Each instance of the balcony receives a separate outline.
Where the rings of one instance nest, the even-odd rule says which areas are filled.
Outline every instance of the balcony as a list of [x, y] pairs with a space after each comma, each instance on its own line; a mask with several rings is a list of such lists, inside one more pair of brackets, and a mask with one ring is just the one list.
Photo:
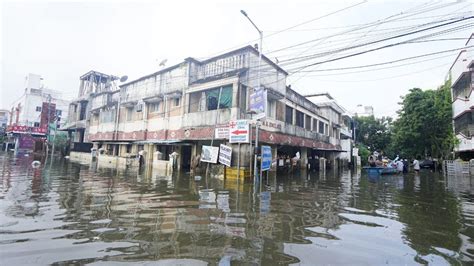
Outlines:
[[452, 105], [453, 111], [453, 117], [456, 118], [466, 111], [469, 111], [473, 106], [474, 108], [474, 95], [472, 92], [472, 88], [469, 95], [469, 96], [463, 99], [461, 98], [456, 98]]
[[474, 149], [474, 139], [472, 136], [469, 138], [461, 134], [458, 134], [456, 137], [458, 138], [459, 142], [458, 146], [455, 149], [456, 152], [471, 151], [473, 151]]
[[[182, 125], [184, 128], [189, 127], [214, 126], [214, 125], [227, 124], [230, 120], [234, 120], [237, 118], [237, 114], [240, 108], [229, 108], [227, 109], [221, 109], [209, 111], [204, 111], [187, 113], [183, 115]], [[217, 118], [217, 123], [215, 122]]]
[[[266, 118], [262, 125], [262, 129], [267, 131], [283, 133], [284, 134], [302, 137], [322, 142], [326, 143], [330, 143], [330, 137], [316, 132], [304, 129], [304, 128], [293, 125], [287, 124], [284, 122], [274, 119], [270, 118]], [[336, 140], [334, 146], [339, 144]]]
[[341, 135], [347, 138], [352, 138], [352, 133], [351, 129], [350, 131], [348, 127], [344, 126], [340, 128], [340, 131]]

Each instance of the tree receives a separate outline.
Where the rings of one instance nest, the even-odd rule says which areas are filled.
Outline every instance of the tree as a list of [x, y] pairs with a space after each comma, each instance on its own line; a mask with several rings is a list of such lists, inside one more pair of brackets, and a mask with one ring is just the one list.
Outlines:
[[447, 158], [452, 149], [454, 144], [454, 136], [452, 128], [452, 116], [450, 86], [450, 80], [436, 90], [428, 90], [424, 91], [418, 88], [411, 89], [408, 94], [402, 97], [401, 108], [398, 112], [399, 118], [394, 123], [392, 144], [405, 156], [409, 156], [413, 157], [420, 156], [432, 156], [438, 158]]
[[65, 132], [57, 131], [55, 132], [56, 136], [54, 138], [55, 151], [59, 151], [62, 154], [64, 154], [65, 147], [67, 146], [68, 142], [67, 135]]
[[392, 120], [393, 119], [389, 117], [375, 118], [373, 115], [368, 117], [357, 117], [354, 119], [356, 124], [356, 141], [361, 144], [362, 144], [370, 150], [373, 151], [383, 151], [387, 155], [391, 156], [393, 155], [390, 148]]

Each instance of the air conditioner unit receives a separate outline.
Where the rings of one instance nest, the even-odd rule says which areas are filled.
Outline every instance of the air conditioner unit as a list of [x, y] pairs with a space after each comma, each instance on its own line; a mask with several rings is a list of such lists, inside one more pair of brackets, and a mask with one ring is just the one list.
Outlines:
[[136, 105], [136, 112], [142, 112], [143, 108], [143, 103], [140, 103]]

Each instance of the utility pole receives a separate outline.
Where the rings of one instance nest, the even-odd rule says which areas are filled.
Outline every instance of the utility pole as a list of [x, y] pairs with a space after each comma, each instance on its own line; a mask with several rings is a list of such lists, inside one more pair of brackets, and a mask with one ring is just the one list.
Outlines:
[[[255, 28], [258, 31], [260, 39], [259, 44], [258, 51], [259, 49], [259, 57], [257, 73], [257, 88], [254, 88], [254, 91], [261, 90], [261, 69], [262, 51], [263, 37], [263, 33], [250, 18], [247, 13], [243, 10], [241, 10], [241, 12], [250, 22]], [[256, 121], [256, 132], [255, 141], [254, 162], [254, 181], [256, 181], [258, 177], [257, 165], [258, 149], [259, 128], [258, 119]]]
[[48, 156], [49, 150], [49, 143], [48, 143], [50, 136], [50, 131], [49, 127], [51, 111], [50, 112], [51, 102], [51, 94], [48, 94], [48, 105], [47, 110], [46, 125], [47, 129], [46, 127], [46, 156]]

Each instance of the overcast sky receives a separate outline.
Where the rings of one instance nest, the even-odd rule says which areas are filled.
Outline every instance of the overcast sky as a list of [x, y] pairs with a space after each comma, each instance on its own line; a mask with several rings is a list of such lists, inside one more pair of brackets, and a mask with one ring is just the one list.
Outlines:
[[[399, 38], [346, 51], [330, 52], [334, 49], [361, 44], [386, 37], [421, 29], [420, 25], [462, 16], [472, 16], [473, 2], [397, 1], [295, 1], [172, 1], [132, 3], [94, 2], [2, 2], [1, 7], [1, 73], [0, 108], [10, 108], [11, 103], [22, 94], [24, 87], [24, 77], [29, 73], [41, 74], [48, 88], [59, 90], [69, 99], [76, 97], [79, 85], [79, 76], [91, 70], [117, 75], [128, 75], [130, 80], [149, 74], [159, 69], [159, 63], [166, 58], [168, 66], [181, 62], [185, 57], [205, 58], [226, 51], [257, 42], [258, 33], [240, 12], [243, 8], [264, 33], [264, 53], [274, 61], [277, 57], [283, 68], [294, 71], [302, 66], [327, 60], [408, 39]], [[406, 44], [307, 68], [290, 76], [286, 82], [301, 94], [328, 92], [347, 110], [354, 110], [357, 104], [374, 106], [375, 116], [394, 116], [399, 107], [400, 96], [405, 95], [410, 88], [434, 89], [443, 83], [450, 66], [456, 57], [457, 52], [445, 53], [428, 57], [370, 68], [361, 68], [339, 71], [309, 72], [314, 71], [381, 63], [418, 55], [462, 47], [473, 30], [472, 19], [467, 21], [411, 36], [416, 37], [470, 23], [467, 28], [426, 39], [432, 41]], [[328, 53], [323, 57], [317, 57], [295, 64], [294, 57], [311, 56], [324, 52]], [[363, 26], [372, 22], [378, 23]]]

